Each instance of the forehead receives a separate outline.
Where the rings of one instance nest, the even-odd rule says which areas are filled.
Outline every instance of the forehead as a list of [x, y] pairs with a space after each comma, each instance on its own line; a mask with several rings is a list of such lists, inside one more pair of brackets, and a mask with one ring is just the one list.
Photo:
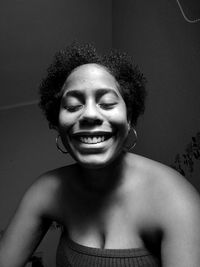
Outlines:
[[64, 85], [64, 92], [69, 90], [78, 89], [82, 90], [85, 89], [94, 89], [109, 88], [114, 90], [119, 93], [118, 86], [118, 84], [114, 76], [107, 70], [104, 67], [94, 63], [89, 63], [91, 64], [85, 64], [80, 66], [73, 70], [71, 74], [68, 76]]

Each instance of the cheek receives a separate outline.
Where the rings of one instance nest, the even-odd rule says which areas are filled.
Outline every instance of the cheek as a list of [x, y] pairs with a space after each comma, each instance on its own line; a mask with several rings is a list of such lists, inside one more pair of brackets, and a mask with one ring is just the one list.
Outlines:
[[60, 111], [59, 116], [59, 126], [62, 128], [63, 127], [67, 128], [71, 126], [75, 120], [76, 119], [72, 116], [68, 114], [64, 111]]
[[71, 117], [70, 119], [70, 116], [65, 115], [67, 114], [60, 113], [59, 116], [59, 123], [58, 128], [59, 132], [62, 137], [66, 136], [66, 135], [70, 130], [73, 124], [73, 121]]
[[112, 116], [112, 121], [116, 123], [117, 124], [127, 124], [128, 122], [127, 115], [127, 111], [125, 106], [123, 105], [120, 106], [120, 107], [114, 110], [112, 114], [110, 114], [109, 118], [110, 116], [110, 120]]
[[115, 116], [112, 116], [110, 115], [109, 119], [108, 119], [113, 126], [114, 130], [115, 130], [121, 135], [126, 136], [128, 132], [129, 126], [126, 113], [125, 113], [121, 111], [120, 113], [120, 111], [116, 113]]

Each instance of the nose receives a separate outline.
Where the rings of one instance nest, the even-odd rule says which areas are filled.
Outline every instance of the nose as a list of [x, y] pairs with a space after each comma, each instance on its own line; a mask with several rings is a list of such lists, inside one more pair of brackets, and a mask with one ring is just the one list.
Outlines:
[[79, 121], [80, 123], [80, 125], [84, 126], [101, 125], [103, 121], [103, 120], [102, 116], [98, 109], [97, 105], [94, 103], [89, 103], [84, 107], [83, 112]]

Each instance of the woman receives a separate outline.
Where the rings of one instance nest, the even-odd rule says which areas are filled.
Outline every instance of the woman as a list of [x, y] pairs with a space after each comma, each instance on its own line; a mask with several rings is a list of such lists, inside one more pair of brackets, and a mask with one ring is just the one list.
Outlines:
[[161, 164], [140, 156], [128, 152], [127, 148], [131, 132], [136, 134], [134, 129], [139, 115], [144, 111], [145, 87], [145, 79], [138, 69], [133, 67], [126, 55], [114, 52], [107, 56], [103, 57], [98, 56], [94, 48], [90, 45], [81, 45], [73, 44], [57, 54], [53, 63], [48, 70], [47, 78], [43, 80], [40, 88], [41, 98], [40, 105], [45, 113], [51, 128], [57, 129], [58, 135], [56, 141], [57, 147], [64, 153], [69, 152], [75, 160], [75, 164], [57, 169], [43, 174], [30, 188], [26, 193], [14, 217], [2, 238], [0, 252], [0, 267], [23, 267], [38, 245], [53, 221], [57, 222], [62, 225], [62, 233], [57, 253], [57, 267], [76, 266], [133, 266], [198, 267], [200, 260], [200, 236], [199, 232], [200, 218], [200, 198], [194, 189], [186, 180], [173, 170]]

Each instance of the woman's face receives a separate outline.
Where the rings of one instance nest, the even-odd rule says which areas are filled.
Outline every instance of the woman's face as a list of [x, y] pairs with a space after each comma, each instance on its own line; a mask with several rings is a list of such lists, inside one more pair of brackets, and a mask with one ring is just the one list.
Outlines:
[[127, 112], [125, 103], [118, 89], [118, 85], [115, 79], [106, 69], [99, 65], [95, 64], [85, 64], [75, 69], [68, 77], [63, 87], [63, 93], [61, 101], [59, 116], [59, 131], [63, 143], [67, 149], [76, 161], [85, 167], [96, 168], [103, 167], [110, 163], [119, 155], [123, 148], [123, 145], [127, 136], [128, 132]]

